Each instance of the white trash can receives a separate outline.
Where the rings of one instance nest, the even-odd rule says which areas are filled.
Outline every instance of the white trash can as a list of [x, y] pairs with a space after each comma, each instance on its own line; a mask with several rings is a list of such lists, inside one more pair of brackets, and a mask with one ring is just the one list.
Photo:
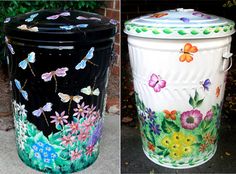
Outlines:
[[222, 102], [224, 97], [225, 81], [227, 73], [232, 64], [232, 55], [230, 52], [231, 36], [235, 31], [233, 21], [220, 17], [206, 14], [190, 9], [179, 8], [174, 10], [168, 10], [153, 14], [140, 17], [126, 22], [124, 31], [128, 36], [128, 43], [130, 59], [134, 81], [134, 85], [143, 147], [144, 152], [148, 158], [157, 164], [170, 168], [178, 169], [195, 167], [204, 163], [209, 160], [217, 150], [218, 131], [220, 123], [220, 117]]

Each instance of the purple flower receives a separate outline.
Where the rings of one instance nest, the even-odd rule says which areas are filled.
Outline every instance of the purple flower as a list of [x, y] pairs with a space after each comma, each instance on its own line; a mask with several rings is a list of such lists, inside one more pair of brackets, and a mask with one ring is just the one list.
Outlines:
[[155, 117], [155, 112], [153, 111], [149, 108], [147, 108], [145, 112], [148, 114], [147, 116], [152, 122], [156, 116]]
[[81, 104], [77, 104], [77, 108], [74, 109], [75, 113], [74, 112], [73, 116], [79, 116], [77, 117], [81, 116], [84, 117], [85, 115], [88, 111], [87, 112], [88, 106], [87, 104], [86, 107], [84, 102], [80, 105]]
[[157, 123], [156, 125], [154, 121], [152, 122], [151, 123], [150, 121], [149, 126], [152, 132], [153, 130], [154, 134], [156, 134], [160, 135], [161, 129], [160, 131], [160, 127]]
[[142, 114], [139, 114], [139, 118], [142, 124], [145, 124], [146, 120], [146, 117], [144, 113], [140, 113]]
[[102, 134], [102, 128], [103, 124], [102, 121], [99, 121], [96, 126], [91, 136], [88, 141], [89, 146], [93, 146], [99, 141]]
[[195, 129], [200, 123], [202, 119], [203, 115], [202, 114], [199, 110], [190, 110], [192, 111], [187, 111], [182, 113], [180, 118], [181, 122], [183, 128], [191, 130]]
[[205, 115], [204, 120], [208, 121], [212, 119], [213, 115], [213, 113], [211, 109], [206, 113], [206, 117]]
[[190, 19], [185, 17], [182, 17], [179, 19], [185, 23], [189, 23], [190, 21]]

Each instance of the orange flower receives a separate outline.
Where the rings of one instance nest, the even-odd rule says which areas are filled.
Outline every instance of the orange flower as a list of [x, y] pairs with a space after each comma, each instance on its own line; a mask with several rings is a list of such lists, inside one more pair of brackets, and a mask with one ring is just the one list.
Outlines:
[[162, 111], [165, 113], [165, 118], [169, 119], [176, 120], [176, 115], [177, 111], [175, 110], [170, 111], [166, 110]]
[[219, 85], [216, 89], [216, 97], [219, 97], [220, 93], [220, 89]]
[[204, 135], [203, 138], [208, 144], [211, 139], [211, 137], [210, 133], [208, 133]]
[[204, 152], [206, 150], [207, 146], [207, 144], [201, 144], [199, 150], [200, 152]]
[[150, 150], [154, 152], [155, 151], [155, 147], [152, 143], [148, 142], [148, 146], [149, 150]]
[[195, 53], [199, 50], [198, 49], [196, 46], [192, 46], [192, 44], [188, 43], [186, 43], [183, 50], [182, 48], [181, 51], [183, 53], [180, 57], [179, 59], [181, 62], [188, 61], [186, 62], [190, 62], [194, 59], [193, 58], [191, 53]]

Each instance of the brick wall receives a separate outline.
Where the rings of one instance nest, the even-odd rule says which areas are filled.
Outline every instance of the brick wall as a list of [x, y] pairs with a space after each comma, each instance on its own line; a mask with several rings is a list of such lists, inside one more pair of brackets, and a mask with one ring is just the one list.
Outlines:
[[120, 67], [120, 21], [120, 2], [117, 0], [108, 0], [110, 1], [105, 1], [103, 6], [99, 9], [97, 11], [98, 13], [107, 17], [111, 19], [115, 19], [118, 23], [118, 32], [115, 37], [115, 42], [114, 47], [116, 55], [116, 59], [113, 65], [111, 65], [111, 72], [109, 80], [108, 89], [108, 94], [106, 110], [109, 112], [111, 112], [115, 113], [119, 112], [119, 85], [120, 80], [119, 76], [120, 72], [119, 73]]

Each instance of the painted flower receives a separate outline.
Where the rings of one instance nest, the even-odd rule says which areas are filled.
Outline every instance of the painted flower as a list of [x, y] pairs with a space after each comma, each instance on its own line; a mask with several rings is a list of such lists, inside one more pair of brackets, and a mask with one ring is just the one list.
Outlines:
[[84, 141], [88, 138], [89, 132], [84, 130], [81, 130], [79, 135], [78, 136], [78, 140], [83, 141]]
[[211, 134], [210, 133], [206, 133], [203, 137], [204, 141], [206, 141], [208, 143], [211, 139]]
[[50, 123], [55, 123], [57, 126], [59, 124], [64, 125], [64, 123], [68, 123], [68, 121], [67, 120], [69, 116], [67, 115], [65, 115], [65, 111], [63, 111], [60, 115], [56, 110], [55, 114], [57, 115], [51, 116], [49, 117], [53, 119]]
[[172, 142], [169, 147], [171, 151], [175, 151], [179, 149], [183, 149], [181, 147], [183, 146], [178, 142]]
[[93, 106], [93, 105], [89, 108], [87, 108], [87, 115], [86, 116], [88, 117], [96, 114], [95, 113], [96, 106]]
[[139, 115], [139, 119], [142, 124], [143, 125], [144, 125], [146, 121], [146, 117], [144, 113], [140, 113]]
[[183, 141], [183, 144], [189, 146], [193, 144], [193, 142], [194, 144], [196, 140], [195, 136], [191, 135], [189, 135], [185, 137]]
[[145, 112], [147, 113], [147, 118], [148, 116], [149, 120], [153, 121], [156, 117], [155, 114], [156, 113], [149, 108], [147, 108]]
[[67, 135], [68, 136], [64, 135], [61, 139], [62, 140], [61, 144], [63, 144], [65, 146], [72, 145], [72, 144], [75, 140], [76, 137], [71, 135], [71, 134]]
[[91, 117], [87, 118], [89, 119], [84, 120], [84, 121], [81, 125], [85, 130], [86, 131], [88, 132], [94, 124], [94, 119]]
[[70, 157], [71, 155], [71, 160], [73, 160], [80, 159], [80, 158], [82, 154], [82, 150], [78, 151], [78, 148], [77, 148], [73, 151], [71, 151]]
[[93, 145], [93, 146], [100, 140], [102, 133], [102, 126], [103, 124], [101, 120], [100, 122], [98, 122], [91, 136], [90, 137], [89, 141], [88, 142], [89, 145]]
[[200, 153], [201, 152], [204, 152], [206, 150], [207, 146], [207, 144], [201, 144], [199, 148]]
[[176, 116], [177, 112], [176, 110], [169, 111], [167, 110], [162, 111], [165, 113], [165, 118], [167, 119], [176, 120]]
[[202, 119], [203, 115], [202, 114], [199, 110], [190, 110], [192, 111], [187, 111], [182, 113], [180, 118], [182, 127], [186, 129], [192, 130], [196, 128], [200, 123]]
[[212, 119], [213, 117], [213, 113], [211, 109], [206, 113], [206, 117], [205, 115], [204, 120], [208, 121]]
[[193, 149], [191, 146], [185, 146], [183, 149], [183, 154], [186, 155], [190, 155], [192, 153]]
[[25, 121], [19, 120], [18, 121], [18, 127], [17, 125], [19, 132], [20, 132], [24, 134], [25, 134], [27, 130], [27, 125], [23, 122]]
[[172, 136], [172, 141], [175, 142], [182, 142], [185, 137], [183, 133], [179, 132], [174, 132]]
[[148, 149], [154, 152], [155, 151], [155, 147], [152, 143], [148, 142]]
[[77, 133], [79, 130], [79, 124], [77, 123], [72, 122], [71, 124], [68, 124], [69, 128], [69, 131], [71, 131], [71, 134], [77, 134]]
[[167, 137], [164, 137], [161, 141], [161, 145], [163, 145], [165, 147], [169, 147], [171, 143], [172, 143], [170, 138], [166, 136]]
[[218, 98], [220, 95], [220, 87], [219, 85], [216, 89], [216, 97]]
[[160, 135], [161, 130], [160, 129], [160, 125], [156, 124], [155, 124], [154, 120], [153, 122], [151, 122], [150, 121], [149, 126], [152, 132], [153, 130], [154, 134], [156, 134]]
[[178, 149], [171, 151], [169, 156], [173, 159], [176, 160], [178, 160], [182, 158], [183, 154], [183, 153], [182, 149]]
[[94, 146], [92, 145], [90, 145], [86, 147], [86, 154], [87, 156], [91, 156], [94, 149]]
[[25, 105], [23, 105], [19, 104], [17, 110], [18, 110], [18, 114], [21, 115], [21, 116], [26, 114], [27, 112], [26, 108], [25, 110]]
[[79, 116], [85, 117], [85, 113], [86, 115], [88, 111], [87, 110], [89, 106], [87, 104], [86, 106], [84, 102], [80, 105], [81, 104], [77, 104], [77, 108], [74, 109], [75, 113], [74, 112], [73, 116], [81, 117]]

